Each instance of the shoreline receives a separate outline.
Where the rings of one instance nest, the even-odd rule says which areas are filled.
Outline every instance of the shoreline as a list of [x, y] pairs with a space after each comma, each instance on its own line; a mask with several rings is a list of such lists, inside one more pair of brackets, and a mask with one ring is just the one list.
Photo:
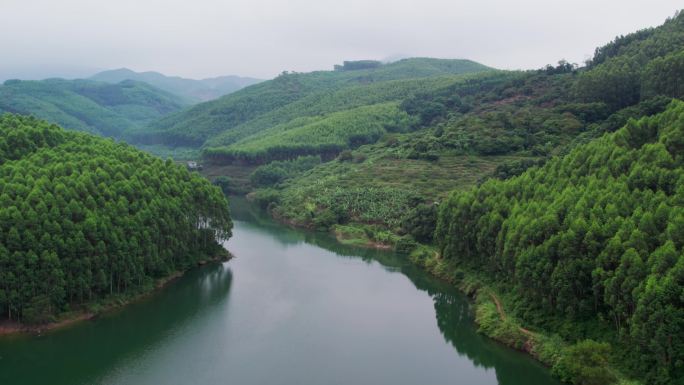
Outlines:
[[0, 324], [0, 337], [21, 334], [32, 334], [39, 335], [46, 331], [49, 331], [66, 327], [70, 325], [95, 318], [98, 313], [88, 312], [76, 312], [76, 314], [68, 316], [61, 320], [42, 325], [26, 325], [15, 322], [8, 322]]
[[394, 245], [373, 240], [366, 237], [360, 238], [355, 238], [352, 233], [345, 232], [333, 227], [330, 232], [340, 244], [347, 245], [369, 249], [382, 250], [389, 251], [393, 249]]
[[[28, 325], [19, 323], [15, 321], [4, 321], [0, 322], [0, 338], [8, 336], [23, 335], [21, 334], [41, 335], [42, 333], [60, 329], [82, 322], [94, 319], [101, 315], [128, 305], [141, 300], [161, 290], [184, 275], [189, 269], [182, 271], [177, 271], [166, 277], [159, 278], [148, 288], [140, 292], [127, 294], [120, 294], [124, 297], [109, 296], [99, 300], [104, 302], [99, 310], [94, 311], [83, 309], [63, 313], [57, 316], [57, 320], [49, 323], [37, 325]], [[212, 258], [199, 261], [191, 269], [203, 266], [212, 263], [225, 262], [235, 257], [226, 250], [225, 255], [218, 255]], [[91, 302], [80, 306], [88, 308], [89, 305], [98, 304], [97, 302]]]
[[[339, 229], [340, 224], [331, 227], [327, 233], [335, 237], [336, 241], [341, 244], [351, 246], [369, 249], [382, 250], [388, 251], [393, 249], [394, 245], [390, 243], [385, 243], [371, 239], [367, 237], [354, 237], [352, 233], [343, 231]], [[275, 222], [293, 229], [312, 231], [319, 231], [314, 228], [287, 218], [280, 216], [266, 210], [267, 213]]]
[[[544, 331], [532, 331], [525, 327], [519, 320], [509, 316], [506, 312], [500, 296], [483, 280], [475, 274], [464, 271], [442, 259], [432, 246], [417, 244], [416, 248], [407, 257], [409, 262], [424, 271], [429, 275], [445, 282], [457, 289], [467, 296], [475, 311], [473, 322], [478, 328], [479, 333], [509, 349], [523, 353], [547, 368], [551, 370], [562, 351], [571, 345], [567, 340], [556, 340], [556, 336]], [[329, 233], [333, 235], [338, 243], [354, 247], [382, 250], [392, 250], [395, 246], [391, 244], [375, 241], [365, 236], [357, 237], [351, 232], [347, 232], [333, 226]], [[639, 381], [628, 377], [613, 365], [607, 368], [616, 375], [615, 385], [641, 385]], [[269, 213], [271, 217], [277, 222], [290, 227], [311, 230], [308, 226], [298, 225], [295, 221], [285, 219]], [[413, 257], [414, 252], [419, 252], [422, 248], [431, 250], [429, 258]], [[456, 272], [465, 273], [458, 279], [454, 276]]]
[[[505, 310], [506, 303], [502, 300], [502, 296], [484, 279], [475, 272], [464, 270], [442, 259], [438, 252], [431, 247], [422, 245], [413, 251], [428, 249], [432, 252], [426, 254], [412, 253], [409, 257], [409, 262], [417, 266], [432, 276], [443, 281], [456, 288], [468, 297], [475, 310], [473, 322], [477, 325], [479, 333], [505, 347], [525, 354], [551, 370], [558, 361], [560, 355], [574, 344], [546, 330], [531, 330], [524, 326], [520, 319], [510, 316]], [[612, 385], [639, 385], [643, 384], [637, 379], [631, 378], [611, 363], [606, 369], [615, 375], [615, 381]]]

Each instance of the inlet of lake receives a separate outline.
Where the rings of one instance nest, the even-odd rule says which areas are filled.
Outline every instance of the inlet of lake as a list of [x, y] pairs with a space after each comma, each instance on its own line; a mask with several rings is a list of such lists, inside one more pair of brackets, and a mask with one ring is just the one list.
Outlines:
[[388, 251], [366, 250], [340, 245], [331, 235], [291, 229], [276, 223], [241, 199], [234, 199], [232, 212], [235, 222], [234, 234], [225, 246], [236, 256], [230, 262], [195, 268], [153, 295], [100, 317], [39, 335], [21, 335], [0, 337], [0, 384], [13, 385], [94, 385], [207, 385], [211, 384], [264, 385], [390, 384], [395, 385], [462, 384], [539, 385], [558, 384], [550, 375], [549, 370], [525, 355], [502, 346], [478, 333], [468, 299], [456, 289], [415, 267], [404, 257]]

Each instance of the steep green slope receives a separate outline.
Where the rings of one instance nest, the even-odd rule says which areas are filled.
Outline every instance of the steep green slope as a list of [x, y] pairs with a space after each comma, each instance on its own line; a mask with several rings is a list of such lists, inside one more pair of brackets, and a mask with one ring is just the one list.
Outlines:
[[[579, 69], [565, 62], [534, 71], [486, 73], [443, 81], [440, 87], [427, 87], [400, 97], [399, 107], [407, 114], [412, 125], [408, 133], [384, 135], [376, 145], [361, 147], [350, 153], [344, 151], [337, 161], [323, 164], [302, 174], [283, 173], [287, 178], [270, 178], [275, 182], [268, 186], [261, 185], [254, 197], [270, 208], [275, 215], [299, 225], [324, 229], [351, 230], [350, 226], [366, 229], [362, 236], [374, 242], [396, 243], [399, 238], [411, 240], [413, 229], [425, 227], [415, 222], [421, 215], [417, 202], [429, 204], [444, 199], [449, 190], [466, 188], [491, 175], [504, 178], [521, 173], [529, 166], [542, 163], [551, 157], [565, 153], [575, 146], [618, 129], [629, 120], [662, 112], [673, 97], [681, 97], [682, 55], [684, 51], [684, 27], [684, 15], [679, 14], [651, 32], [648, 39], [635, 42], [639, 49], [625, 45], [620, 54], [608, 60], [631, 60], [642, 51], [658, 53], [638, 62], [633, 69], [638, 74], [639, 94], [626, 105], [615, 102], [614, 94], [600, 95], [599, 90], [615, 91], [610, 84], [599, 83], [588, 85], [587, 79], [608, 79], [621, 70], [599, 64]], [[387, 191], [378, 190], [379, 185], [401, 192], [412, 191], [415, 199], [403, 205], [386, 202], [390, 210], [379, 210], [380, 216], [358, 215], [333, 197], [348, 191], [364, 191], [360, 199], [382, 205]], [[237, 153], [241, 144], [248, 150], [263, 141], [256, 137], [243, 139], [227, 147]], [[270, 145], [274, 149], [280, 136], [272, 135]], [[422, 218], [434, 226], [434, 218]]]
[[417, 92], [425, 92], [442, 88], [457, 81], [463, 81], [468, 75], [461, 76], [442, 76], [425, 78], [384, 81], [365, 85], [358, 85], [347, 87], [337, 90], [327, 90], [315, 93], [282, 107], [269, 112], [224, 132], [208, 140], [205, 147], [212, 153], [218, 154], [228, 146], [244, 138], [248, 138], [252, 135], [261, 135], [261, 132], [277, 125], [290, 122], [297, 118], [308, 117], [317, 117], [369, 105], [401, 100]]
[[41, 81], [29, 81], [9, 80], [0, 86], [0, 112], [6, 112], [32, 115], [63, 126], [67, 128], [112, 137], [121, 138], [125, 129], [142, 126], [167, 114], [180, 110], [185, 104], [182, 100], [173, 95], [144, 83], [127, 81], [116, 84], [110, 84], [85, 80], [48, 79]]
[[642, 30], [626, 36], [619, 37], [605, 46], [596, 49], [595, 55], [587, 66], [592, 70], [582, 74], [576, 86], [583, 102], [601, 102], [612, 108], [619, 108], [634, 104], [645, 97], [656, 94], [662, 94], [673, 97], [683, 97], [684, 91], [678, 80], [684, 71], [684, 63], [681, 58], [684, 47], [684, 14], [679, 13], [659, 27]]
[[684, 373], [680, 363], [684, 360], [684, 304], [681, 297], [684, 281], [684, 102], [674, 101], [664, 113], [637, 121], [631, 120], [624, 128], [575, 149], [564, 157], [551, 160], [541, 168], [534, 168], [517, 177], [504, 181], [492, 180], [473, 190], [454, 194], [441, 205], [436, 237], [442, 257], [460, 266], [486, 273], [492, 280], [508, 283], [519, 299], [517, 311], [528, 322], [563, 334], [568, 339], [594, 338], [616, 344], [615, 361], [634, 375], [659, 384], [681, 383]]
[[108, 296], [140, 291], [152, 285], [154, 279], [164, 277], [218, 255], [221, 249], [217, 241], [230, 238], [232, 225], [225, 196], [200, 176], [174, 164], [148, 155], [127, 145], [81, 133], [70, 132], [35, 118], [5, 114], [0, 117], [0, 317], [31, 323], [48, 322], [61, 312]]
[[263, 81], [259, 79], [235, 76], [223, 76], [198, 80], [185, 78], [174, 76], [167, 76], [157, 72], [137, 72], [124, 68], [114, 70], [104, 71], [90, 77], [90, 80], [112, 83], [116, 84], [126, 80], [132, 80], [147, 83], [159, 89], [164, 90], [180, 97], [190, 103], [194, 103], [211, 100], [231, 93], [248, 86]]
[[628, 57], [635, 58], [642, 62], [667, 55], [682, 48], [684, 37], [684, 31], [682, 31], [682, 11], [677, 11], [673, 17], [667, 19], [665, 23], [660, 26], [643, 29], [625, 36], [619, 36], [609, 43], [603, 46], [596, 48], [594, 55], [588, 63], [589, 67], [597, 66], [617, 57]]
[[[409, 234], [411, 226], [406, 224], [416, 212], [417, 203], [430, 203], [444, 199], [450, 190], [467, 188], [488, 175], [495, 174], [506, 177], [559, 152], [579, 141], [596, 136], [612, 121], [625, 123], [626, 116], [638, 116], [661, 111], [669, 101], [666, 97], [650, 100], [627, 111], [620, 111], [606, 119], [605, 113], [597, 118], [588, 113], [585, 105], [569, 104], [571, 84], [576, 75], [570, 73], [550, 75], [543, 73], [514, 73], [501, 75], [484, 76], [464, 82], [456, 82], [442, 90], [407, 98], [399, 107], [414, 131], [384, 134], [377, 144], [360, 147], [351, 152], [344, 152], [334, 161], [323, 164], [303, 174], [288, 174], [286, 179], [274, 178], [277, 182], [256, 193], [256, 197], [271, 207], [274, 214], [300, 225], [325, 229], [338, 224], [353, 224], [373, 227], [368, 235], [378, 242], [375, 232], [390, 231], [397, 234]], [[386, 189], [404, 192], [411, 191], [415, 199], [403, 206], [388, 202], [394, 209], [373, 217], [356, 215], [331, 196], [347, 189], [356, 191], [365, 190], [362, 199], [383, 204]], [[258, 145], [261, 140], [271, 141], [271, 147], [285, 143], [282, 136], [267, 129], [264, 134], [273, 133], [260, 140], [250, 137], [231, 146], [237, 154], [256, 154], [249, 146]], [[437, 114], [450, 110], [443, 118]], [[382, 235], [384, 241], [393, 242]]]
[[[466, 60], [408, 59], [371, 69], [328, 71], [322, 71], [303, 74], [299, 73], [285, 73], [272, 80], [260, 83], [219, 99], [198, 105], [160, 120], [147, 128], [131, 132], [132, 137], [138, 141], [147, 144], [159, 143], [176, 146], [187, 145], [199, 146], [219, 135], [226, 135], [237, 127], [248, 124], [254, 119], [267, 118], [248, 131], [252, 133], [268, 126], [267, 122], [276, 118], [275, 124], [284, 123], [283, 119], [339, 111], [335, 104], [328, 104], [299, 112], [301, 108], [308, 108], [312, 103], [316, 105], [321, 97], [330, 100], [330, 94], [349, 87], [360, 86], [371, 86], [377, 83], [395, 80], [438, 76], [487, 71], [488, 67]], [[207, 143], [212, 147], [227, 144], [225, 138]], [[303, 103], [288, 110], [287, 105], [298, 101]], [[374, 103], [391, 100], [386, 97]], [[276, 111], [285, 108], [284, 115]], [[270, 113], [269, 117], [263, 116]]]
[[286, 123], [274, 126], [247, 137], [221, 149], [209, 149], [204, 153], [215, 158], [220, 156], [222, 160], [241, 161], [252, 163], [265, 163], [279, 159], [291, 159], [304, 155], [320, 155], [326, 158], [333, 158], [343, 149], [377, 141], [382, 136], [388, 132], [399, 132], [406, 131], [410, 128], [412, 121], [406, 113], [400, 109], [396, 103], [386, 103], [359, 107], [318, 117], [303, 117], [294, 119]]

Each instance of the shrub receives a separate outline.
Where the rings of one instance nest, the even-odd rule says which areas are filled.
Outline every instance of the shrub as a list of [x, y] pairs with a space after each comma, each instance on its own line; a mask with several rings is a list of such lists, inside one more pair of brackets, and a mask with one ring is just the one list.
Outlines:
[[552, 369], [552, 373], [557, 376], [563, 381], [570, 382], [576, 385], [606, 385], [616, 382], [616, 377], [608, 368], [608, 357], [610, 353], [610, 345], [607, 343], [601, 343], [591, 340], [584, 340], [565, 349]]
[[322, 162], [320, 156], [300, 156], [293, 160], [283, 161], [275, 161], [261, 166], [254, 170], [250, 176], [250, 180], [253, 185], [257, 187], [264, 187], [273, 186], [304, 171], [311, 169]]
[[400, 238], [399, 239], [395, 245], [395, 249], [398, 253], [407, 254], [411, 253], [415, 248], [417, 244], [416, 243], [411, 236], [405, 236]]
[[333, 211], [329, 209], [325, 209], [317, 214], [314, 219], [314, 224], [318, 230], [327, 230], [333, 225], [337, 224], [338, 220], [337, 215]]
[[436, 226], [437, 214], [436, 206], [431, 204], [420, 204], [411, 210], [403, 222], [402, 225], [403, 230], [405, 231], [418, 241], [428, 243], [432, 242], [434, 231]]
[[353, 156], [352, 152], [348, 150], [343, 150], [338, 156], [338, 161], [343, 162], [347, 161], [351, 161], [353, 160]]
[[367, 158], [367, 156], [366, 155], [362, 153], [359, 153], [354, 155], [353, 160], [354, 163], [363, 163]]
[[231, 187], [232, 187], [234, 183], [229, 176], [219, 176], [218, 177], [214, 179], [213, 184], [217, 186], [222, 190], [224, 194], [228, 195], [231, 191]]
[[276, 203], [280, 201], [280, 194], [277, 190], [271, 189], [258, 190], [258, 191], [251, 195], [251, 198], [262, 208], [268, 208], [272, 203]]

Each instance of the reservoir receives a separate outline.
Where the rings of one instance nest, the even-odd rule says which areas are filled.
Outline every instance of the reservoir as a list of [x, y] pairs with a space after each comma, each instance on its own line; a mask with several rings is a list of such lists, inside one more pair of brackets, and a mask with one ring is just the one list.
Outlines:
[[462, 293], [410, 264], [405, 258], [388, 251], [366, 250], [340, 245], [331, 235], [291, 229], [275, 223], [243, 200], [234, 199], [232, 212], [235, 222], [234, 235], [225, 246], [237, 257], [226, 263], [198, 267], [149, 297], [97, 318], [37, 336], [29, 335], [0, 337], [0, 384], [129, 385], [191, 384], [280, 385], [368, 384], [417, 385], [446, 384], [479, 385], [539, 385], [558, 384], [545, 368], [527, 356], [504, 347], [478, 334], [468, 300]]

